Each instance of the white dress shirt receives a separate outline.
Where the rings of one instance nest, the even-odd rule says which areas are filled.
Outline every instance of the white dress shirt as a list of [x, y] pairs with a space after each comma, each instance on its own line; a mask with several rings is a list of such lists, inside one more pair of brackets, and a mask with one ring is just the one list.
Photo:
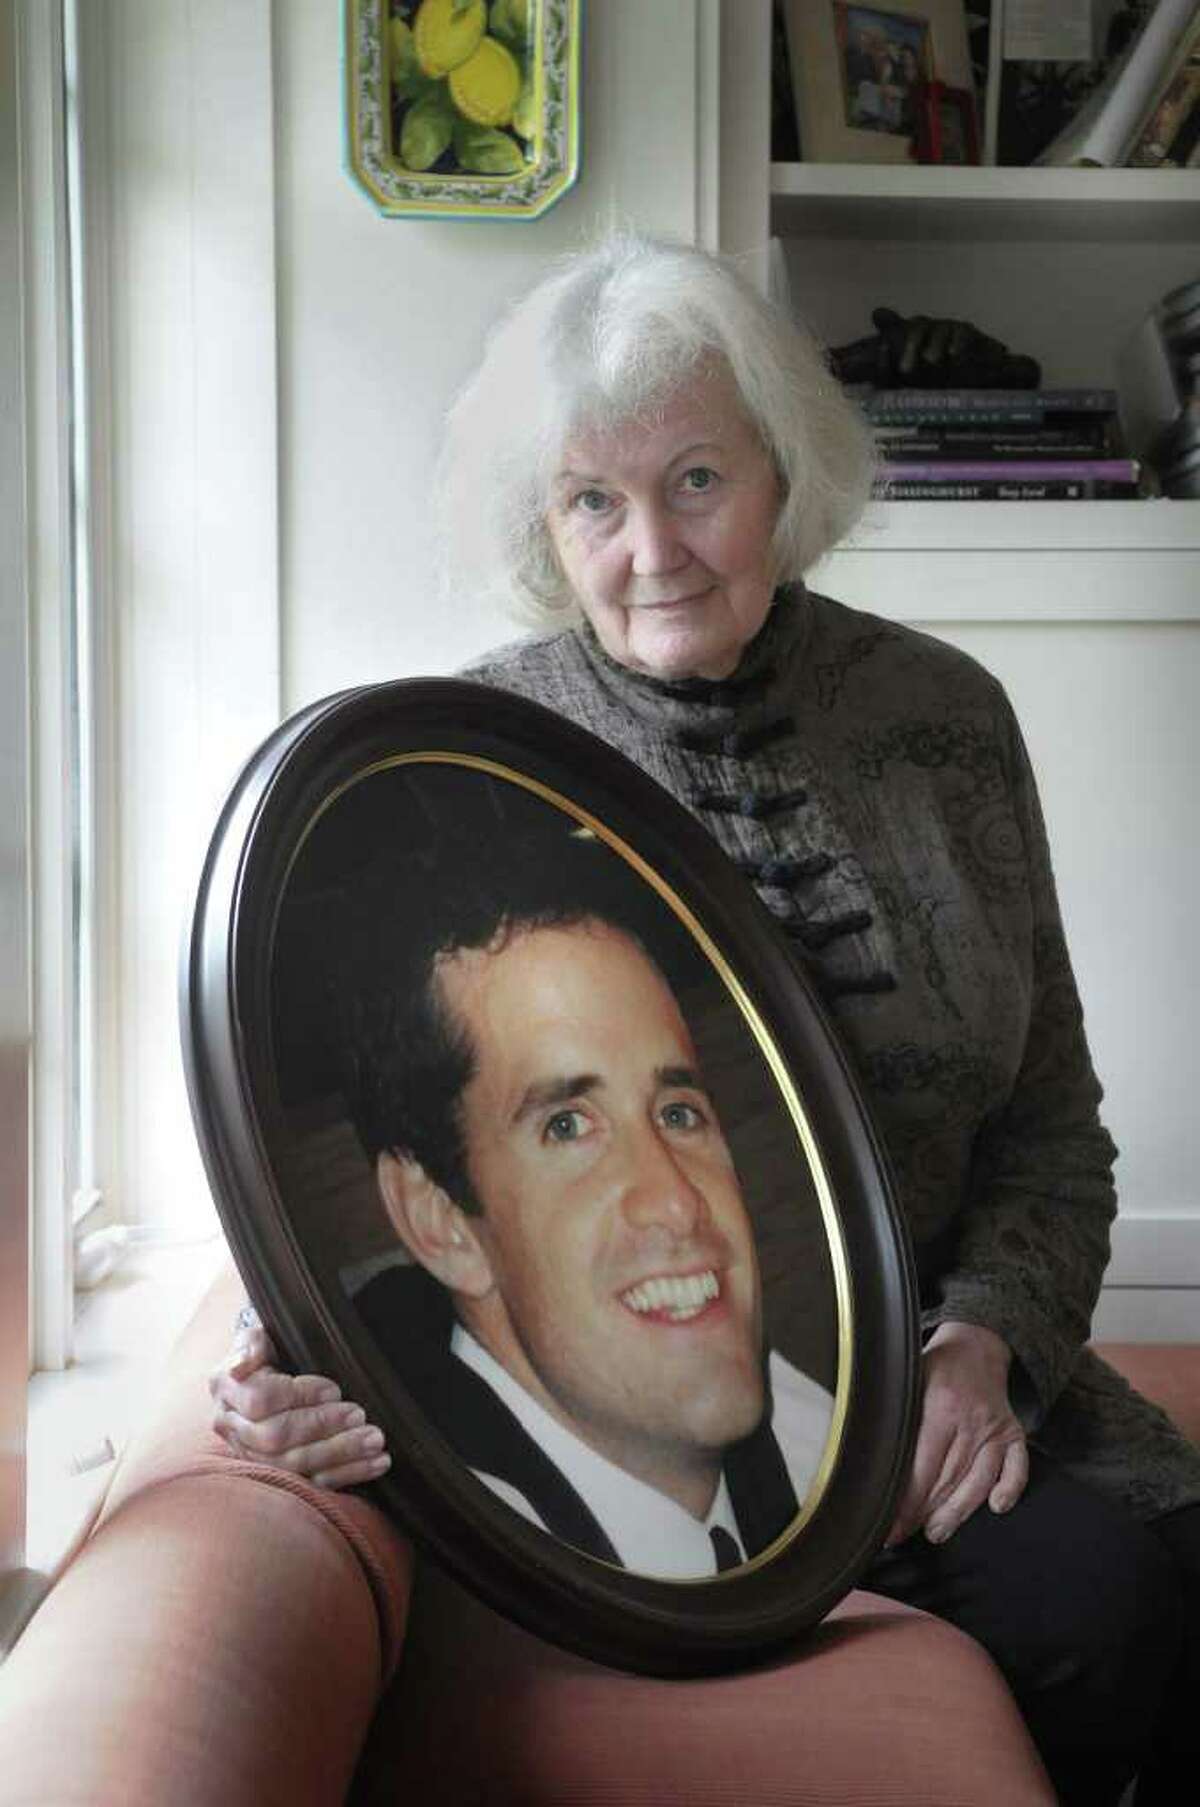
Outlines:
[[[627, 1569], [656, 1578], [692, 1581], [718, 1572], [710, 1530], [719, 1525], [744, 1549], [723, 1474], [707, 1516], [702, 1522], [675, 1501], [595, 1451], [544, 1410], [462, 1325], [455, 1325], [450, 1350], [487, 1383], [587, 1504]], [[774, 1399], [772, 1426], [798, 1500], [803, 1502], [824, 1450], [833, 1411], [833, 1397], [822, 1387], [773, 1352], [769, 1358], [769, 1379]], [[474, 1471], [482, 1482], [520, 1514], [543, 1529], [547, 1527], [525, 1496], [510, 1484], [486, 1472]]]

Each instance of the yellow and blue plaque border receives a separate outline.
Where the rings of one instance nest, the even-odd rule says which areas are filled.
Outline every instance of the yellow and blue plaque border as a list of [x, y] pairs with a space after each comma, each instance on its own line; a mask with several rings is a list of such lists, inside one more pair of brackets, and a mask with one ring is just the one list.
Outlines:
[[488, 174], [454, 167], [453, 151], [422, 172], [405, 166], [394, 134], [392, 0], [344, 0], [343, 81], [347, 172], [385, 217], [445, 219], [460, 218], [535, 219], [552, 207], [577, 181], [580, 164], [580, 96], [582, 0], [528, 0], [527, 74], [532, 93], [533, 128], [526, 142], [524, 167], [509, 173]]

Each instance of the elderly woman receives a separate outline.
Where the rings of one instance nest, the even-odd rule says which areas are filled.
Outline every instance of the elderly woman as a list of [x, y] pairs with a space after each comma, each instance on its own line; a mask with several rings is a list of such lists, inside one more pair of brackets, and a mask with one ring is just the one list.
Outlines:
[[[869, 1587], [944, 1615], [979, 1638], [1008, 1677], [1064, 1802], [1114, 1802], [1139, 1769], [1144, 1802], [1155, 1798], [1154, 1765], [1195, 1715], [1169, 1702], [1184, 1683], [1180, 1599], [1200, 1614], [1200, 1454], [1085, 1347], [1114, 1213], [1112, 1158], [1064, 939], [1033, 777], [1014, 716], [998, 683], [958, 650], [805, 590], [805, 571], [854, 524], [869, 492], [873, 453], [864, 427], [829, 375], [818, 348], [727, 268], [692, 250], [621, 238], [563, 264], [502, 322], [449, 420], [441, 490], [453, 594], [488, 592], [543, 631], [484, 658], [467, 675], [547, 704], [628, 754], [694, 813], [753, 884], [829, 1004], [886, 1141], [916, 1250], [925, 1327], [923, 1412], [912, 1470], [888, 1545], [864, 1578]], [[232, 1443], [339, 1486], [382, 1472], [381, 1436], [325, 1382], [277, 1374], [261, 1330], [214, 1380], [218, 1427]]]

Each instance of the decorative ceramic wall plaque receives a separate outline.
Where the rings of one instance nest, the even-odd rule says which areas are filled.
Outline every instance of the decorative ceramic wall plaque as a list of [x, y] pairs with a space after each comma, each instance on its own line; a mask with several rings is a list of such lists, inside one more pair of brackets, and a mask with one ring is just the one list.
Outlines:
[[576, 181], [579, 165], [580, 0], [344, 0], [345, 115], [348, 168], [386, 217], [532, 219], [547, 211]]

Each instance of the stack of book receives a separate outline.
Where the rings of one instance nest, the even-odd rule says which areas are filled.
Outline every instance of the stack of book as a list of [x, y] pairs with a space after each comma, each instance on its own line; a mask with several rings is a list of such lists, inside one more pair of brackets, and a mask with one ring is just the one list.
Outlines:
[[1118, 415], [1116, 391], [1106, 388], [1050, 388], [1024, 391], [979, 389], [876, 389], [861, 402], [876, 433], [882, 463], [874, 492], [884, 500], [1051, 500], [1132, 499], [1139, 495], [1139, 466], [1127, 453]]

